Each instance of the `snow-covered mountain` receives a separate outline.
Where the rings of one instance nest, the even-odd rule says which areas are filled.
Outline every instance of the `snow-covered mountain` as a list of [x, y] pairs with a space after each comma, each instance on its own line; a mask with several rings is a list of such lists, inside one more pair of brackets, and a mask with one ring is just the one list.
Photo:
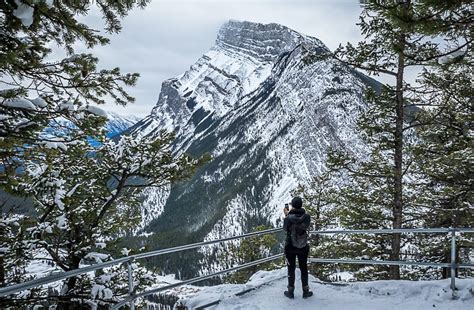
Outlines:
[[150, 190], [145, 201], [144, 210], [146, 230], [177, 235], [171, 242], [162, 237], [160, 246], [170, 245], [174, 242], [194, 241], [228, 236], [248, 231], [257, 224], [278, 224], [284, 202], [290, 201], [290, 191], [300, 183], [306, 183], [323, 169], [327, 151], [330, 146], [347, 147], [357, 152], [363, 148], [355, 133], [355, 124], [358, 113], [366, 107], [363, 97], [364, 89], [369, 85], [377, 88], [377, 82], [347, 67], [331, 57], [329, 49], [318, 39], [304, 35], [278, 24], [261, 24], [248, 22], [230, 21], [220, 29], [215, 45], [184, 73], [163, 83], [158, 102], [150, 114], [130, 129], [137, 136], [153, 135], [163, 128], [177, 133], [176, 152], [186, 152], [198, 156], [209, 152], [213, 159], [198, 171], [191, 181], [163, 190]]
[[[104, 127], [106, 128], [107, 136], [112, 138], [119, 135], [123, 133], [140, 121], [140, 118], [130, 115], [125, 116], [112, 112], [103, 110], [99, 108], [95, 107], [95, 109], [101, 111], [100, 113], [107, 117], [107, 121]], [[73, 123], [63, 118], [57, 118], [51, 121], [51, 126], [45, 129], [46, 134], [53, 131], [58, 131], [64, 130], [68, 128], [74, 127]]]
[[107, 134], [110, 138], [118, 135], [124, 132], [135, 124], [140, 121], [140, 118], [132, 115], [128, 115], [124, 116], [113, 112], [108, 111], [107, 116], [108, 120], [106, 124]]

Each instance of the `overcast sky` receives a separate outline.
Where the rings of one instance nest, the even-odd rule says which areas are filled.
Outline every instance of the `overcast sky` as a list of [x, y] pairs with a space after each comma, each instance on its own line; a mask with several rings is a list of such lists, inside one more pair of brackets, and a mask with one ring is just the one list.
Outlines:
[[[203, 54], [212, 47], [221, 25], [230, 19], [243, 20], [264, 23], [279, 23], [302, 33], [316, 37], [321, 40], [333, 51], [340, 43], [356, 42], [361, 39], [358, 27], [356, 25], [361, 9], [358, 0], [154, 0], [143, 10], [135, 9], [122, 22], [123, 29], [121, 33], [111, 36], [111, 45], [95, 48], [92, 52], [99, 57], [101, 66], [109, 68], [119, 66], [123, 72], [137, 72], [141, 75], [137, 87], [128, 90], [136, 99], [136, 103], [123, 108], [110, 104], [106, 106], [107, 110], [114, 111], [124, 115], [134, 115], [142, 117], [149, 113], [157, 101], [162, 82], [183, 73]], [[92, 14], [85, 21], [97, 26], [97, 17]]]

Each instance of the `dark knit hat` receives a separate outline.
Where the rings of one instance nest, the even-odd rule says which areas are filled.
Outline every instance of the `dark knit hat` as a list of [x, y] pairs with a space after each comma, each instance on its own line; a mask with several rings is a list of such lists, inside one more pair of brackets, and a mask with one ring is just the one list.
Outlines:
[[291, 202], [292, 207], [298, 209], [302, 208], [302, 199], [299, 197], [294, 197]]

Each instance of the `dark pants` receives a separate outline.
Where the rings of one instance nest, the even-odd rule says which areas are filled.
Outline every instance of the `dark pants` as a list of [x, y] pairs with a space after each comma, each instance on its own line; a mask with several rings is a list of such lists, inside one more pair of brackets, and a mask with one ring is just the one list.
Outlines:
[[294, 287], [295, 280], [296, 258], [297, 256], [298, 258], [299, 267], [301, 272], [301, 276], [302, 286], [308, 286], [308, 273], [307, 262], [309, 250], [309, 245], [301, 249], [293, 247], [292, 245], [287, 245], [285, 248], [285, 254], [287, 263], [288, 271], [288, 286]]

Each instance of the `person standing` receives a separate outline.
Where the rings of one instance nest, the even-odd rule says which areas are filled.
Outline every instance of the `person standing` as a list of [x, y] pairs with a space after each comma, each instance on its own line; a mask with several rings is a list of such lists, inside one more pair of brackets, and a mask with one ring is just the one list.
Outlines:
[[309, 252], [308, 235], [307, 229], [309, 229], [311, 220], [309, 216], [302, 207], [303, 203], [301, 197], [294, 197], [291, 202], [291, 210], [285, 205], [284, 214], [285, 216], [283, 224], [283, 229], [286, 233], [285, 251], [284, 249], [288, 270], [288, 290], [284, 292], [285, 296], [292, 299], [294, 298], [295, 282], [296, 256], [298, 259], [299, 266], [301, 273], [301, 278], [303, 293], [303, 298], [307, 298], [312, 296], [313, 292], [309, 290], [308, 279], [308, 272], [307, 261]]

